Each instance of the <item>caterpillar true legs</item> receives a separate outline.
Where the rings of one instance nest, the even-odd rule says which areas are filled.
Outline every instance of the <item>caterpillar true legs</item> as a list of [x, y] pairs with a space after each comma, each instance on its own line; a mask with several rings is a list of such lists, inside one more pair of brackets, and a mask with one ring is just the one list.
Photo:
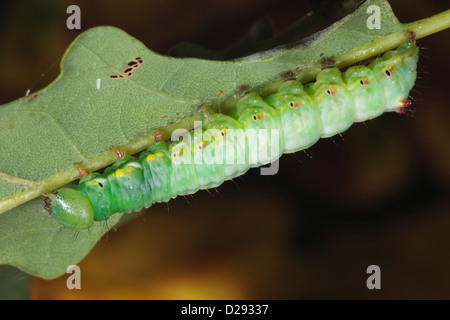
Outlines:
[[[364, 121], [378, 116], [386, 111], [394, 111], [409, 105], [408, 95], [415, 82], [418, 57], [418, 49], [413, 41], [407, 41], [396, 50], [387, 52], [367, 66], [352, 66], [342, 75], [338, 68], [323, 69], [318, 75], [315, 82], [303, 86], [298, 80], [288, 80], [273, 94], [264, 99], [253, 92], [244, 93], [233, 112], [228, 115], [215, 113], [207, 107], [202, 109], [203, 120], [200, 140], [196, 139], [194, 131], [188, 134], [190, 144], [184, 141], [171, 143], [157, 142], [151, 146], [137, 158], [125, 155], [101, 174], [93, 173], [81, 179], [79, 184], [72, 188], [62, 188], [46, 197], [44, 206], [58, 222], [69, 228], [78, 229], [88, 229], [94, 221], [107, 220], [113, 213], [135, 211], [158, 202], [164, 202], [179, 195], [193, 193], [200, 189], [217, 187], [224, 181], [245, 173], [249, 168], [269, 163], [279, 158], [282, 153], [295, 152], [309, 147], [321, 137], [329, 137], [344, 131], [355, 121]], [[254, 133], [265, 132], [265, 140], [258, 136], [254, 139], [248, 138]], [[240, 135], [235, 132], [245, 133]]]

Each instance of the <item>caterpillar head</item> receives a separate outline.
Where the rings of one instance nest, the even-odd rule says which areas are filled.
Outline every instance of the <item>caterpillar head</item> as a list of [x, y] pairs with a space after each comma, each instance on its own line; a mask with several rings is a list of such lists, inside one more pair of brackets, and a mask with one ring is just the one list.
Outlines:
[[94, 211], [90, 201], [77, 190], [70, 188], [61, 188], [55, 193], [48, 194], [44, 201], [44, 207], [56, 221], [68, 228], [78, 230], [87, 229], [93, 224], [94, 218]]

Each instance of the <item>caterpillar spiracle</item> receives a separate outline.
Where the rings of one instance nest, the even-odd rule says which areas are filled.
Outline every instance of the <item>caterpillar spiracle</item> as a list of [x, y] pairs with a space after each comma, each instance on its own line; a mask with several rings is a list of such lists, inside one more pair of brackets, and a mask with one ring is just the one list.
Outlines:
[[[200, 189], [215, 188], [227, 180], [243, 174], [251, 167], [259, 166], [275, 161], [284, 153], [291, 153], [310, 147], [322, 137], [329, 137], [347, 130], [352, 124], [374, 118], [388, 111], [400, 111], [411, 104], [407, 97], [415, 83], [418, 49], [413, 41], [407, 41], [398, 48], [386, 53], [367, 66], [363, 65], [352, 66], [343, 73], [337, 68], [327, 68], [318, 73], [316, 81], [303, 86], [299, 80], [288, 80], [274, 93], [264, 99], [251, 90], [243, 93], [234, 110], [229, 115], [214, 112], [208, 107], [201, 108], [202, 118], [201, 136], [198, 140], [192, 130], [187, 139], [168, 143], [161, 141], [156, 142], [136, 158], [129, 155], [120, 158], [102, 174], [94, 172], [81, 179], [78, 185], [68, 188], [62, 188], [46, 196], [44, 206], [54, 219], [66, 227], [79, 230], [88, 228], [96, 221], [106, 220], [114, 213], [137, 211], [158, 202], [165, 202], [177, 196], [195, 193]], [[251, 132], [265, 131], [266, 138], [250, 139]], [[244, 133], [244, 139], [240, 139], [236, 132]], [[262, 148], [269, 152], [261, 153]]]

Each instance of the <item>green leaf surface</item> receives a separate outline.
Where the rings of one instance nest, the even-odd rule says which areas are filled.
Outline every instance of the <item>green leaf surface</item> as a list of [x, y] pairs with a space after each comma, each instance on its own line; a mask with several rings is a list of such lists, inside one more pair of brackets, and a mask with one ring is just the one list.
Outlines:
[[[154, 142], [156, 128], [160, 128], [165, 138], [169, 137], [172, 129], [182, 127], [192, 130], [192, 121], [197, 118], [196, 107], [205, 102], [219, 110], [228, 110], [233, 107], [233, 94], [240, 85], [247, 85], [263, 95], [275, 90], [281, 82], [281, 75], [288, 71], [294, 72], [300, 80], [311, 80], [321, 68], [321, 59], [333, 58], [338, 66], [345, 66], [395, 47], [404, 41], [406, 27], [400, 24], [385, 1], [378, 0], [365, 3], [355, 12], [323, 31], [296, 45], [258, 53], [235, 61], [217, 61], [171, 58], [154, 53], [122, 30], [112, 27], [98, 27], [88, 30], [77, 37], [67, 50], [62, 60], [60, 76], [48, 87], [0, 107], [0, 263], [13, 265], [30, 274], [47, 279], [54, 278], [64, 273], [69, 265], [77, 263], [88, 253], [102, 235], [120, 219], [121, 215], [115, 215], [106, 223], [97, 223], [87, 232], [76, 232], [63, 228], [43, 210], [41, 195], [79, 178], [74, 164], [79, 163], [89, 170], [98, 170], [116, 161], [116, 156], [110, 147], [119, 147], [129, 154], [141, 151]], [[372, 4], [378, 5], [381, 10], [382, 29], [369, 29], [365, 26], [368, 16], [365, 9]], [[122, 72], [126, 63], [139, 55], [145, 61], [129, 78], [116, 80], [109, 78]]]
[[79, 232], [62, 227], [42, 208], [42, 198], [37, 198], [24, 204], [1, 215], [0, 251], [1, 263], [13, 265], [29, 274], [48, 279], [54, 278], [66, 272], [68, 266], [78, 263], [92, 248], [108, 229], [114, 226], [122, 215], [115, 215], [105, 223], [97, 223], [87, 232]]

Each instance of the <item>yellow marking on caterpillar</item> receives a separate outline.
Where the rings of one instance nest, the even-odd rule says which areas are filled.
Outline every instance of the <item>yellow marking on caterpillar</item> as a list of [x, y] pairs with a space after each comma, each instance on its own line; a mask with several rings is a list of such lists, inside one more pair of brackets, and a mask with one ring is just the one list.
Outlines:
[[122, 169], [117, 169], [113, 174], [115, 177], [119, 177], [124, 175], [125, 174], [125, 170], [121, 168]]
[[127, 167], [117, 169], [113, 174], [116, 178], [118, 178], [128, 174], [132, 172], [135, 168], [134, 166], [125, 166]]
[[165, 155], [161, 152], [159, 152], [155, 154], [150, 154], [146, 157], [146, 161], [150, 161], [160, 157], [162, 157]]

